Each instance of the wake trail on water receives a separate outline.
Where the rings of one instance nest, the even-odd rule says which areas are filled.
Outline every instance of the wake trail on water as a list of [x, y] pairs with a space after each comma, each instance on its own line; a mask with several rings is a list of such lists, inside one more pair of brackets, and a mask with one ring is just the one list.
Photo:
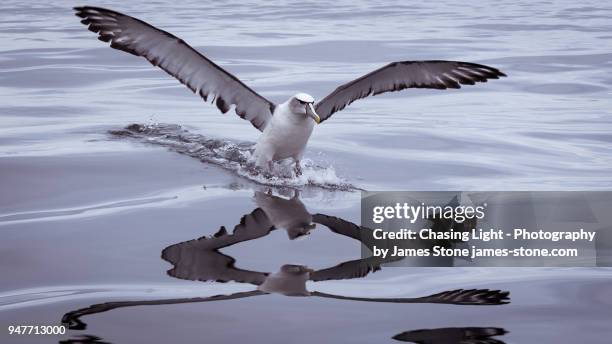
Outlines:
[[157, 123], [153, 124], [131, 124], [122, 129], [108, 131], [113, 137], [122, 138], [131, 138], [143, 142], [166, 147], [176, 152], [198, 159], [203, 162], [214, 164], [258, 184], [280, 187], [292, 187], [296, 188], [310, 186], [334, 190], [347, 191], [360, 190], [336, 175], [335, 169], [331, 166], [324, 166], [309, 159], [302, 159], [302, 176], [296, 176], [293, 170], [293, 163], [289, 161], [282, 161], [275, 164], [272, 173], [263, 171], [252, 162], [252, 158], [255, 144], [251, 142], [239, 142], [223, 139], [209, 138], [200, 134], [191, 133], [179, 125], [173, 124]]

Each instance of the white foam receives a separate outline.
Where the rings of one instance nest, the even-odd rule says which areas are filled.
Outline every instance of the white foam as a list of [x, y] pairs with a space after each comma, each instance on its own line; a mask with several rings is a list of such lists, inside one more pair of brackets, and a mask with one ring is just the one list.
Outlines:
[[314, 186], [328, 189], [347, 190], [356, 190], [356, 188], [345, 180], [337, 175], [335, 169], [331, 166], [325, 166], [310, 159], [303, 159], [302, 164], [302, 175], [296, 176], [291, 163], [287, 162], [276, 163], [272, 173], [264, 173], [251, 163], [254, 144], [245, 142], [236, 142], [219, 139], [211, 139], [198, 134], [191, 133], [178, 125], [156, 123], [154, 124], [131, 124], [124, 129], [111, 131], [114, 136], [135, 138], [146, 142], [167, 147], [175, 151], [198, 159], [207, 163], [212, 163], [258, 184], [273, 186], [300, 188], [306, 186]]

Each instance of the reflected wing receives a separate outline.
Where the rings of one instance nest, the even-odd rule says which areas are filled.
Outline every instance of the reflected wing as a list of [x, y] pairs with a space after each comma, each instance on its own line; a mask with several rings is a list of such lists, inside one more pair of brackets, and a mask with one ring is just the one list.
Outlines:
[[66, 313], [62, 318], [62, 323], [67, 325], [69, 329], [76, 330], [85, 330], [88, 325], [80, 320], [81, 316], [106, 312], [115, 309], [120, 308], [150, 305], [167, 305], [172, 304], [195, 303], [217, 301], [237, 299], [266, 294], [265, 292], [254, 290], [256, 291], [240, 292], [227, 295], [219, 295], [207, 297], [183, 298], [155, 300], [129, 301], [110, 302], [92, 305], [86, 308], [76, 310]]
[[275, 229], [264, 211], [260, 208], [257, 208], [250, 213], [243, 216], [242, 217], [239, 224], [235, 226], [231, 234], [227, 232], [226, 228], [222, 226], [219, 231], [210, 237], [203, 237], [193, 241], [198, 241], [198, 247], [203, 250], [216, 250], [243, 242], [253, 240], [267, 235]]
[[322, 122], [334, 113], [343, 109], [355, 100], [382, 93], [402, 90], [408, 88], [428, 88], [437, 89], [458, 88], [462, 85], [472, 85], [478, 82], [485, 82], [489, 79], [497, 79], [505, 74], [494, 68], [488, 66], [472, 63], [452, 61], [432, 61], [410, 61], [394, 62], [339, 87], [315, 105]]
[[[401, 260], [401, 257], [390, 256], [385, 259], [373, 256], [371, 257], [344, 262], [335, 266], [329, 268], [318, 270], [312, 273], [310, 279], [314, 281], [337, 280], [346, 279], [361, 278], [366, 276], [371, 272], [375, 272], [381, 269], [381, 264], [388, 263], [397, 260]], [[333, 232], [361, 242], [365, 247], [371, 247], [369, 242], [373, 237], [369, 232], [371, 229], [357, 225], [341, 218], [318, 213], [313, 216], [313, 222], [326, 226]]]
[[360, 226], [354, 223], [345, 220], [341, 218], [322, 214], [315, 214], [313, 217], [313, 222], [326, 226], [333, 232], [359, 241], [368, 248], [370, 248], [377, 243], [371, 233], [372, 229]]
[[313, 217], [313, 222], [321, 224], [326, 226], [333, 232], [356, 240], [361, 241], [362, 237], [362, 227], [338, 217], [331, 216], [323, 214], [314, 214]]
[[262, 131], [272, 116], [275, 105], [251, 89], [234, 76], [217, 65], [191, 47], [182, 40], [167, 32], [158, 29], [140, 20], [114, 11], [96, 7], [84, 6], [86, 7], [75, 7], [76, 15], [83, 19], [81, 23], [88, 25], [88, 29], [99, 34], [98, 38], [105, 42], [110, 42], [112, 48], [125, 51], [134, 55], [144, 57], [152, 64], [159, 67], [201, 96], [206, 101], [210, 96], [222, 113], [228, 112], [231, 106], [235, 104], [235, 111], [242, 118], [248, 120], [258, 129]]
[[168, 247], [162, 251], [162, 258], [173, 265], [172, 269], [167, 271], [169, 276], [180, 279], [196, 281], [235, 282], [261, 285], [269, 273], [242, 269], [236, 267], [234, 258], [221, 253], [216, 250], [208, 250], [200, 248], [199, 245], [204, 239], [198, 239], [173, 245]]
[[168, 274], [173, 277], [187, 280], [227, 282], [232, 281], [260, 285], [269, 273], [246, 270], [235, 267], [235, 259], [219, 252], [218, 250], [238, 243], [255, 239], [265, 236], [274, 228], [266, 215], [261, 209], [257, 208], [249, 214], [243, 216], [239, 224], [235, 226], [231, 235], [223, 227], [211, 237], [204, 237], [168, 246], [162, 252], [162, 258], [172, 264], [173, 268], [168, 270]]
[[456, 290], [447, 291], [420, 298], [421, 302], [434, 303], [469, 305], [497, 305], [509, 303], [509, 292], [507, 291], [483, 289], [458, 289]]
[[505, 344], [500, 340], [491, 337], [504, 335], [507, 331], [503, 328], [489, 327], [458, 327], [456, 328], [447, 328], [425, 329], [403, 332], [392, 337], [394, 339], [400, 341], [423, 344]]
[[460, 289], [440, 293], [424, 297], [412, 298], [374, 298], [346, 296], [331, 294], [320, 292], [311, 292], [311, 296], [317, 296], [326, 298], [330, 298], [346, 300], [372, 302], [397, 303], [436, 303], [445, 304], [468, 305], [498, 305], [510, 303], [508, 296], [509, 292], [505, 291], [484, 289], [476, 289], [466, 290]]
[[344, 262], [333, 267], [314, 271], [310, 276], [310, 280], [314, 281], [337, 280], [358, 278], [362, 278], [366, 276], [371, 272], [375, 272], [381, 269], [380, 264], [385, 262], [375, 257], [370, 257], [365, 259], [361, 259]]

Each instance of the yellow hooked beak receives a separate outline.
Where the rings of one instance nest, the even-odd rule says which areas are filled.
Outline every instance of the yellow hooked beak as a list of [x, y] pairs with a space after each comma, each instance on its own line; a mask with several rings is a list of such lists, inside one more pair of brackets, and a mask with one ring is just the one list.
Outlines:
[[321, 121], [321, 120], [319, 116], [316, 112], [314, 108], [312, 103], [308, 103], [306, 108], [306, 112], [309, 117], [313, 118], [313, 119], [318, 125]]

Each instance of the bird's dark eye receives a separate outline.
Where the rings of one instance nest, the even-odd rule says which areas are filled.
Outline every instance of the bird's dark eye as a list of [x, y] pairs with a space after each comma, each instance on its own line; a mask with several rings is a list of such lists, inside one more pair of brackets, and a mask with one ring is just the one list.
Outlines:
[[299, 100], [297, 101], [301, 104], [305, 104], [305, 102], [298, 99], [295, 100]]

